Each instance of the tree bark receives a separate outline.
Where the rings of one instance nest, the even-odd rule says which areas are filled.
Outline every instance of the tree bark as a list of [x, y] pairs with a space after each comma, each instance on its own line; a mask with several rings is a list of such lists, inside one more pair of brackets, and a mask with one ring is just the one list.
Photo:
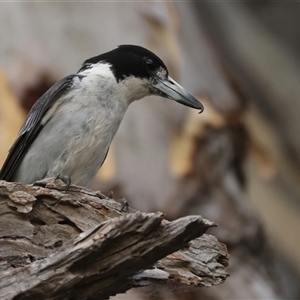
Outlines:
[[171, 290], [182, 289], [188, 290], [197, 286], [210, 286], [223, 283], [228, 275], [225, 270], [229, 258], [225, 245], [219, 243], [215, 237], [205, 234], [207, 229], [217, 225], [199, 216], [187, 216], [171, 222], [164, 220], [162, 213], [143, 213], [129, 209], [125, 212], [119, 211], [122, 204], [101, 194], [78, 186], [72, 186], [66, 193], [65, 186], [60, 180], [47, 179], [37, 182], [34, 186], [0, 181], [0, 243], [1, 247], [0, 266], [0, 299], [106, 299], [115, 294], [124, 292], [133, 287], [157, 284], [168, 286]]

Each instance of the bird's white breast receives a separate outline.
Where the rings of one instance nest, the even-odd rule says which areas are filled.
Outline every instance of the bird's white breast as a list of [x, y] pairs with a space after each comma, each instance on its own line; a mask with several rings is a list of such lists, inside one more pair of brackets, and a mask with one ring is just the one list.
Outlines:
[[85, 185], [96, 173], [101, 166], [105, 158], [113, 138], [118, 129], [122, 119], [128, 106], [127, 101], [121, 93], [117, 93], [119, 86], [112, 75], [103, 67], [106, 75], [94, 73], [82, 78], [77, 87], [80, 91], [75, 89], [68, 95], [69, 99], [65, 103], [58, 108], [57, 115], [61, 115], [65, 120], [67, 128], [70, 128], [71, 135], [69, 137], [69, 148], [66, 162], [60, 159], [60, 164], [65, 164], [64, 168], [66, 175], [70, 176], [73, 182], [78, 184]]

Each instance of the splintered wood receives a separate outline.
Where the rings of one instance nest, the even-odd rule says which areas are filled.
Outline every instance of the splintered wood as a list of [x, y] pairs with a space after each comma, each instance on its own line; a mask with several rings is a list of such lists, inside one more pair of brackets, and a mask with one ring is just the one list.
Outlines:
[[163, 219], [163, 213], [142, 213], [129, 208], [127, 212], [120, 212], [121, 203], [107, 197], [100, 193], [72, 185], [67, 193], [64, 184], [59, 180], [48, 179], [38, 182], [33, 186], [0, 181], [0, 299], [7, 299], [88, 299], [105, 299], [134, 287], [157, 284], [166, 286], [174, 290], [180, 287], [186, 289], [223, 283], [228, 275], [225, 270], [229, 258], [225, 245], [219, 243], [215, 237], [205, 234], [206, 230], [216, 224], [199, 216], [188, 216], [170, 222]]

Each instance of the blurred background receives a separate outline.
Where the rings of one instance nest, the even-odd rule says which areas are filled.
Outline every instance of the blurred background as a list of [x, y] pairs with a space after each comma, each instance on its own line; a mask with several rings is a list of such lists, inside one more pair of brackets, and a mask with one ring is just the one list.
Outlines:
[[211, 233], [228, 246], [231, 257], [228, 271], [231, 275], [222, 286], [174, 292], [158, 287], [135, 289], [114, 299], [300, 299], [299, 277], [300, 271], [300, 217], [300, 72], [299, 3], [266, 1], [244, 2], [128, 2], [124, 1], [98, 2], [0, 2], [0, 162], [1, 166], [30, 107], [53, 83], [68, 74], [76, 73], [85, 59], [112, 49], [121, 44], [138, 44], [150, 49], [163, 59], [173, 77], [200, 99], [205, 106], [205, 112], [200, 115], [193, 110], [159, 98], [145, 99], [131, 105], [118, 132], [106, 162], [90, 187], [106, 193], [113, 189], [115, 198], [126, 197], [133, 208], [144, 211], [163, 211], [169, 220], [188, 214], [198, 214], [219, 224]]

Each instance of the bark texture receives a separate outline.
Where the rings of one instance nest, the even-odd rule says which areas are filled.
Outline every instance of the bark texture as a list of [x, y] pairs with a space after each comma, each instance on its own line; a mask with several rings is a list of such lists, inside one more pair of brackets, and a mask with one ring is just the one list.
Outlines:
[[127, 212], [120, 212], [122, 204], [97, 192], [72, 185], [67, 193], [64, 184], [59, 180], [47, 179], [36, 183], [35, 187], [18, 183], [0, 181], [0, 299], [106, 299], [115, 294], [124, 292], [133, 287], [144, 286], [152, 284], [168, 286], [171, 290], [182, 289], [188, 290], [197, 286], [209, 286], [222, 283], [228, 275], [225, 270], [228, 263], [228, 255], [225, 245], [219, 243], [215, 237], [203, 233], [209, 228], [216, 225], [212, 222], [204, 219], [200, 216], [187, 216], [171, 222], [164, 220], [162, 213], [140, 213], [129, 208]]

